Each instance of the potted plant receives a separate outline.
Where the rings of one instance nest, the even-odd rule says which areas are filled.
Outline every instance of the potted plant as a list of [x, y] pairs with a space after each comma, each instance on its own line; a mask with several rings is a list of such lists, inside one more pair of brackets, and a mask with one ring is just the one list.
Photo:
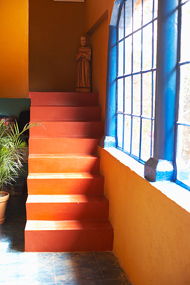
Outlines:
[[24, 154], [27, 149], [27, 144], [23, 138], [23, 133], [30, 128], [37, 124], [26, 124], [20, 132], [17, 122], [7, 123], [5, 119], [0, 120], [0, 224], [4, 223], [5, 218], [4, 214], [9, 197], [9, 193], [3, 190], [4, 186], [8, 184], [12, 184], [19, 175], [23, 168], [24, 158]]

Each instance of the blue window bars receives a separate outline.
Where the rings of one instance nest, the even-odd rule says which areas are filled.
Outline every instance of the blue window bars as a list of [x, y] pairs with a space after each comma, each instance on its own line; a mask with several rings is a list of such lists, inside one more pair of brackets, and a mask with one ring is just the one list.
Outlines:
[[155, 108], [155, 89], [156, 67], [157, 24], [157, 0], [135, 1], [129, 0], [122, 3], [117, 26], [117, 85], [117, 134], [116, 147], [129, 154], [139, 161], [145, 162], [152, 155], [153, 151], [154, 118]]
[[190, 190], [190, 45], [188, 35], [188, 30], [190, 22], [190, 0], [116, 0], [114, 6], [111, 21], [109, 28], [108, 61], [107, 90], [105, 136], [103, 142], [104, 147], [110, 146], [115, 147], [125, 152], [137, 160], [145, 164], [145, 178], [151, 181], [168, 180], [176, 182]]
[[179, 26], [178, 57], [178, 107], [178, 112], [176, 126], [177, 133], [176, 144], [176, 163], [177, 169], [176, 173], [177, 183], [178, 183], [187, 188], [190, 188], [190, 44], [189, 37], [190, 15], [190, 1], [181, 0], [179, 4]]

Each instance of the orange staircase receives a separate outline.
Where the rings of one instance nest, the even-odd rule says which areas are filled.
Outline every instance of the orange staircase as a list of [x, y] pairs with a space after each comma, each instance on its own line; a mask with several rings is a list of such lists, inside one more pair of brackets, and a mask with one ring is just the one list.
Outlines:
[[52, 92], [30, 92], [31, 103], [30, 122], [43, 122], [38, 126], [30, 129], [28, 168], [29, 166], [28, 185], [28, 198], [26, 203], [27, 219], [25, 231], [25, 251], [47, 252], [95, 251], [108, 251], [112, 250], [113, 242], [113, 230], [108, 218], [109, 204], [103, 193], [104, 179], [99, 173], [99, 167], [100, 159], [96, 156], [97, 148], [104, 131], [104, 125], [101, 121], [101, 110], [98, 104], [98, 93], [74, 93]]

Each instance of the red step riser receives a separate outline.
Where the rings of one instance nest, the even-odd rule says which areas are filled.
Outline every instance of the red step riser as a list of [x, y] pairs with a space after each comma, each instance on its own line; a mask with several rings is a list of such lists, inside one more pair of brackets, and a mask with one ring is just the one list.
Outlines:
[[59, 195], [63, 194], [68, 195], [78, 194], [95, 195], [103, 195], [104, 180], [103, 177], [99, 177], [101, 178], [85, 179], [39, 179], [29, 179], [29, 177], [27, 181], [28, 189], [28, 194], [33, 195], [51, 195], [49, 194], [55, 195]]
[[46, 106], [53, 105], [62, 106], [60, 105], [69, 106], [97, 106], [98, 104], [98, 93], [77, 93], [57, 92], [31, 92], [30, 91], [29, 96], [31, 99], [31, 106], [47, 105]]
[[30, 138], [29, 141], [29, 153], [32, 154], [67, 154], [96, 154], [97, 152], [97, 147], [100, 143], [100, 139], [69, 138], [53, 138], [50, 140], [47, 138]]
[[82, 158], [77, 156], [73, 157], [49, 157], [51, 158], [33, 157], [33, 158], [29, 156], [28, 161], [28, 167], [29, 173], [54, 173], [75, 172], [86, 172], [97, 173], [99, 172], [99, 168], [100, 160], [98, 157], [82, 157]]
[[101, 110], [98, 103], [98, 93], [39, 92], [30, 92], [29, 96], [31, 99], [31, 122], [40, 122], [39, 126], [30, 129], [29, 152], [28, 165], [29, 175], [27, 180], [28, 188], [28, 197], [26, 205], [27, 217], [27, 221], [25, 229], [25, 251], [32, 252], [58, 252], [93, 251], [111, 251], [113, 247], [113, 229], [108, 219], [109, 208], [109, 204], [103, 194], [104, 188], [104, 179], [99, 173], [100, 159], [96, 156], [97, 148], [101, 138], [104, 134], [104, 124], [101, 120]]
[[59, 203], [26, 203], [27, 219], [30, 220], [47, 220], [52, 221], [57, 220], [55, 221], [68, 220], [85, 220], [90, 219], [88, 220], [107, 219], [108, 217], [108, 203], [107, 201], [105, 202], [91, 202], [81, 203], [77, 202]]
[[36, 138], [67, 137], [78, 137], [85, 138], [89, 137], [94, 138], [100, 138], [103, 136], [104, 132], [104, 123], [102, 122], [42, 122], [37, 126], [30, 129], [30, 137], [32, 138]]
[[76, 231], [72, 230], [62, 231], [53, 231], [43, 230], [38, 232], [34, 231], [25, 231], [25, 252], [66, 252], [89, 251], [112, 251], [113, 247], [113, 230], [92, 230], [90, 231], [86, 230]]
[[97, 121], [101, 120], [101, 108], [99, 107], [67, 107], [55, 106], [57, 107], [51, 106], [43, 106], [35, 107], [35, 106], [30, 108], [30, 119], [33, 121]]

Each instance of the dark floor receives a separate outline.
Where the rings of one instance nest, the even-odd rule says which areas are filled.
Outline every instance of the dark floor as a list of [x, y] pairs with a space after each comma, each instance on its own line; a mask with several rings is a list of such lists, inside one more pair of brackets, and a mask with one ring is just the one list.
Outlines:
[[30, 253], [24, 252], [24, 238], [25, 216], [25, 199], [24, 194], [20, 196], [11, 196], [7, 205], [6, 218], [5, 223], [0, 226], [0, 284], [15, 285], [15, 284], [24, 285], [33, 284], [31, 285], [48, 284], [85, 284], [89, 285], [94, 284], [115, 284], [113, 285], [125, 284], [130, 285], [123, 270], [120, 266], [116, 257], [110, 252], [95, 252], [73, 253], [64, 253], [60, 252], [56, 253]]

